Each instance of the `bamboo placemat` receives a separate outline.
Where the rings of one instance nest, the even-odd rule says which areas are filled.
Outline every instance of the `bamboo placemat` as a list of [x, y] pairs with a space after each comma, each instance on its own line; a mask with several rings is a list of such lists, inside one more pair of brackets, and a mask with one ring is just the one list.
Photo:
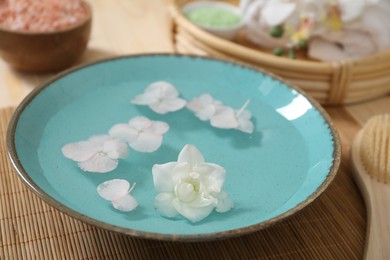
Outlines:
[[363, 202], [352, 179], [347, 161], [347, 149], [354, 135], [360, 127], [343, 109], [328, 109], [340, 133], [344, 150], [342, 162], [337, 177], [323, 195], [300, 213], [267, 229], [241, 237], [217, 241], [192, 243], [152, 241], [135, 238], [99, 229], [67, 216], [43, 202], [25, 186], [14, 171], [8, 159], [5, 146], [6, 127], [14, 109], [0, 110], [0, 226], [1, 230], [0, 245], [0, 259], [361, 259], [363, 254], [365, 231], [365, 211]]

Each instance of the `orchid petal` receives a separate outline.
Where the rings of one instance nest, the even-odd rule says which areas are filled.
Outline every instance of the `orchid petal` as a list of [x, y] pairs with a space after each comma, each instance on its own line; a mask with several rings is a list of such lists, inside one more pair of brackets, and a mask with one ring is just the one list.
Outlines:
[[188, 177], [193, 167], [187, 162], [183, 162], [179, 163], [179, 161], [175, 166], [173, 170], [172, 180], [174, 183], [178, 183], [179, 182], [184, 178]]
[[179, 163], [175, 162], [167, 162], [169, 163], [161, 164], [157, 164], [153, 165], [152, 170], [154, 186], [155, 186], [157, 192], [161, 193], [162, 192], [173, 192], [174, 190], [174, 184], [172, 180], [172, 177], [174, 173], [174, 170], [175, 166]]
[[314, 38], [311, 42], [309, 46], [309, 50], [308, 53], [310, 57], [316, 59], [324, 61], [344, 60], [348, 60], [351, 59], [350, 55], [342, 48], [335, 43], [319, 38]]
[[218, 202], [216, 206], [216, 211], [220, 213], [223, 213], [228, 211], [234, 207], [234, 205], [233, 201], [229, 198], [228, 194], [224, 191], [221, 191], [217, 196]]
[[154, 206], [156, 209], [162, 216], [170, 218], [175, 217], [178, 213], [174, 207], [172, 203], [175, 196], [171, 193], [159, 193], [155, 198], [154, 202]]
[[89, 172], [97, 172], [102, 173], [109, 172], [113, 170], [117, 167], [118, 163], [118, 160], [115, 160], [110, 158], [103, 153], [99, 152], [86, 161], [78, 162], [78, 166], [83, 170]]
[[114, 179], [102, 183], [97, 187], [97, 191], [100, 196], [106, 200], [110, 201], [122, 197], [127, 194], [128, 194], [130, 187], [131, 187], [129, 182], [125, 180], [121, 179]]
[[211, 213], [215, 206], [214, 202], [212, 200], [208, 201], [204, 200], [202, 203], [205, 205], [201, 207], [194, 207], [186, 203], [184, 203], [177, 199], [174, 199], [172, 203], [177, 212], [188, 219], [192, 222], [198, 222], [202, 220], [206, 217]]
[[61, 150], [64, 156], [70, 159], [78, 162], [87, 160], [91, 158], [99, 149], [101, 145], [87, 141], [79, 141], [81, 142], [77, 142], [64, 145]]
[[291, 3], [278, 1], [272, 0], [274, 1], [269, 1], [267, 5], [263, 8], [261, 16], [263, 20], [269, 27], [276, 26], [281, 24], [295, 11], [296, 7], [296, 3]]
[[265, 5], [268, 0], [254, 0], [249, 6], [248, 4], [246, 10], [244, 10], [244, 15], [243, 13], [244, 19], [244, 21], [247, 21], [254, 18], [254, 17], [258, 15], [258, 11]]
[[179, 154], [178, 159], [178, 161], [179, 163], [186, 162], [192, 167], [196, 165], [204, 163], [204, 158], [200, 151], [193, 145], [188, 144], [184, 146], [184, 147]]
[[203, 207], [207, 207], [211, 205], [216, 206], [216, 205], [218, 201], [214, 196], [206, 196], [202, 195], [204, 196], [200, 196], [195, 200], [188, 204], [192, 207], [197, 208]]
[[228, 107], [224, 107], [220, 109], [217, 114], [211, 117], [210, 122], [213, 127], [229, 129], [230, 128], [235, 128], [239, 125], [236, 119], [235, 112], [232, 108]]
[[137, 201], [130, 193], [127, 194], [119, 198], [112, 200], [112, 204], [114, 208], [119, 210], [121, 211], [128, 212], [133, 210], [138, 206], [138, 202]]
[[199, 173], [203, 175], [204, 178], [207, 178], [208, 182], [208, 189], [213, 192], [220, 192], [223, 186], [225, 180], [226, 174], [226, 172], [224, 168], [219, 165], [210, 163], [205, 163], [194, 167], [194, 171]]
[[360, 16], [363, 12], [366, 4], [366, 0], [339, 0], [339, 3], [341, 7], [342, 11], [341, 17], [344, 22], [349, 22], [354, 20]]
[[195, 191], [194, 186], [192, 183], [182, 182], [175, 186], [175, 194], [180, 201], [188, 203], [193, 201], [197, 196], [197, 192]]
[[127, 144], [122, 141], [121, 141], [117, 139], [113, 139], [115, 140], [111, 140], [104, 142], [103, 149], [103, 150], [107, 155], [109, 157], [112, 159], [123, 159], [127, 157], [128, 155], [128, 148]]

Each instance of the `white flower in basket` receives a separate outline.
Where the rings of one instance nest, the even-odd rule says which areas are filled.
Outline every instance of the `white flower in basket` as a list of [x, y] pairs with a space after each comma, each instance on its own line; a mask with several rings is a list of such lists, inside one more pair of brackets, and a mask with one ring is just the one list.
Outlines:
[[246, 22], [246, 35], [249, 40], [263, 47], [270, 48], [283, 48], [296, 49], [307, 47], [307, 54], [312, 58], [327, 61], [355, 59], [367, 56], [390, 47], [390, 1], [384, 0], [243, 0], [239, 3]]

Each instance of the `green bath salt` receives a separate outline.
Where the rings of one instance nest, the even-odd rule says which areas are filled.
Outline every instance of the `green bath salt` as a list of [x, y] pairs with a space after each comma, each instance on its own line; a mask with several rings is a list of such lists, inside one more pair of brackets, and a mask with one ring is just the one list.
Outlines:
[[186, 14], [187, 18], [193, 22], [201, 26], [211, 27], [218, 28], [225, 28], [234, 26], [240, 23], [241, 20], [240, 16], [231, 11], [222, 8], [214, 7], [204, 7], [193, 10], [189, 11]]

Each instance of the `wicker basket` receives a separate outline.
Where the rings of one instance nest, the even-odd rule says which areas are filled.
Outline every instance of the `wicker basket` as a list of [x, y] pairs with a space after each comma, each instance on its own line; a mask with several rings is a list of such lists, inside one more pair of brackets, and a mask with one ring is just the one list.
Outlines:
[[207, 55], [219, 58], [243, 62], [269, 71], [284, 78], [288, 81], [302, 89], [322, 104], [335, 105], [353, 103], [368, 100], [387, 95], [390, 91], [390, 50], [362, 59], [353, 61], [323, 62], [315, 61], [302, 58], [291, 60], [287, 58], [274, 56], [268, 52], [252, 46], [250, 44], [239, 39], [235, 42], [226, 40], [215, 36], [201, 29], [189, 21], [180, 11], [183, 6], [190, 1], [186, 0], [171, 0], [171, 12], [174, 23], [174, 36], [176, 49], [179, 53], [203, 55]]

